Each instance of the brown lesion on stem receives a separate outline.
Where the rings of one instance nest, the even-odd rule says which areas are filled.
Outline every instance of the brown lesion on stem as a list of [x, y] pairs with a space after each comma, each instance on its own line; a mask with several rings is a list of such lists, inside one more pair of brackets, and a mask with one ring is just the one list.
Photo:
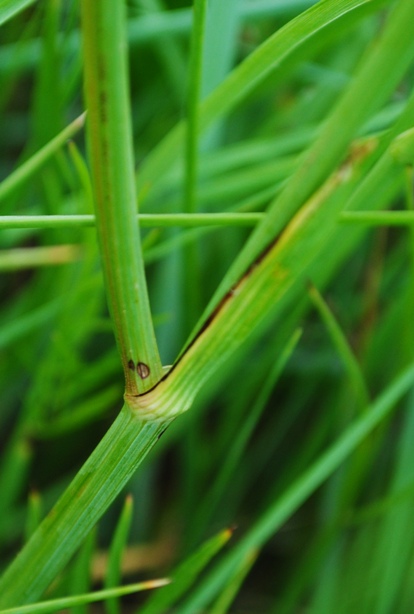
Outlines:
[[348, 154], [342, 164], [337, 169], [293, 216], [283, 230], [272, 240], [267, 244], [239, 278], [217, 304], [195, 335], [190, 341], [176, 361], [164, 376], [151, 388], [143, 393], [135, 395], [127, 395], [131, 397], [143, 397], [154, 390], [160, 383], [166, 380], [173, 371], [180, 363], [192, 347], [217, 319], [225, 307], [230, 301], [234, 301], [240, 291], [241, 287], [265, 258], [272, 252], [275, 247], [289, 239], [290, 235], [295, 232], [312, 210], [320, 201], [326, 198], [341, 184], [349, 180], [356, 165], [365, 159], [378, 146], [378, 139], [372, 137], [352, 144]]
[[136, 367], [136, 370], [138, 374], [141, 379], [146, 379], [150, 374], [150, 369], [148, 365], [142, 362], [139, 362]]
[[[143, 393], [127, 395], [135, 398], [144, 396], [153, 391], [161, 382], [165, 381], [179, 364], [191, 348], [207, 330], [217, 318], [227, 304], [236, 298], [242, 285], [266, 256], [276, 245], [281, 235], [279, 235], [265, 247], [242, 275], [236, 283], [230, 288], [210, 314], [191, 341], [187, 345], [182, 353], [171, 367], [155, 385]], [[139, 375], [143, 379], [149, 375], [149, 368], [143, 363], [138, 363], [136, 368]], [[148, 375], [145, 374], [148, 368]]]

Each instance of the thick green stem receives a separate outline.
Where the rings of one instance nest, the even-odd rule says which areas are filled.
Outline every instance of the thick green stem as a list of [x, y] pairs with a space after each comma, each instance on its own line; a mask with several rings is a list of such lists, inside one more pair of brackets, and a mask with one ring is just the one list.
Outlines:
[[224, 297], [168, 373], [158, 385], [143, 395], [125, 395], [126, 402], [143, 419], [170, 419], [190, 408], [197, 393], [204, 384], [223, 364], [242, 343], [298, 280], [302, 280], [306, 270], [326, 245], [337, 223], [339, 214], [358, 182], [363, 168], [379, 144], [374, 136], [356, 151], [348, 162], [333, 174], [293, 218], [281, 235], [275, 238]]
[[167, 427], [168, 422], [139, 422], [125, 406], [120, 414], [101, 442], [78, 473], [71, 484], [20, 554], [16, 558], [0, 581], [0, 608], [4, 608], [32, 602], [39, 598], [73, 554], [76, 549], [132, 475], [143, 459]]
[[88, 110], [88, 131], [96, 206], [96, 223], [99, 237], [109, 305], [125, 373], [127, 391], [142, 392], [156, 383], [163, 374], [154, 334], [149, 304], [138, 228], [136, 222], [137, 207], [136, 202], [132, 140], [127, 73], [124, 3], [117, 0], [83, 0], [82, 5], [85, 75], [85, 93]]

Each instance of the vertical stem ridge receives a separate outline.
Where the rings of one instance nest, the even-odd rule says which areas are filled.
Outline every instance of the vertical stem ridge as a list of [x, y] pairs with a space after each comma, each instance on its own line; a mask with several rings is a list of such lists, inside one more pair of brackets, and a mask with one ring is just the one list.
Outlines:
[[127, 391], [143, 392], [157, 382], [163, 374], [155, 338], [149, 304], [141, 247], [139, 229], [136, 219], [137, 208], [135, 191], [132, 129], [130, 117], [125, 28], [125, 6], [122, 0], [82, 0], [82, 13], [85, 75], [85, 95], [88, 111], [88, 134], [95, 198], [97, 230], [100, 244], [109, 308], [113, 319], [117, 341], [125, 373]]

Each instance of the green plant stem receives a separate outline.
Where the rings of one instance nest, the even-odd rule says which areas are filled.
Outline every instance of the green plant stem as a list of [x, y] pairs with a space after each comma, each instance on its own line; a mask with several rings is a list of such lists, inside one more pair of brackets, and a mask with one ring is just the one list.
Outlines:
[[360, 366], [345, 335], [326, 302], [323, 297], [315, 286], [311, 284], [308, 291], [311, 301], [319, 313], [334, 344], [342, 361], [352, 387], [357, 399], [359, 407], [361, 411], [368, 407], [370, 400], [369, 390]]
[[[123, 554], [127, 546], [129, 532], [133, 515], [133, 500], [131, 495], [128, 495], [126, 499], [121, 513], [110, 545], [109, 554], [104, 583], [106, 589], [114, 588], [118, 586], [122, 583], [122, 562]], [[107, 600], [106, 605], [107, 614], [120, 614], [121, 610], [119, 600], [115, 598]]]
[[333, 174], [293, 218], [284, 231], [256, 260], [230, 289], [210, 318], [205, 321], [198, 334], [189, 343], [171, 370], [160, 383], [144, 395], [125, 395], [126, 402], [143, 418], [151, 420], [163, 417], [172, 417], [189, 409], [197, 393], [206, 381], [241, 344], [251, 332], [301, 277], [329, 240], [330, 234], [336, 226], [338, 214], [357, 184], [364, 164], [378, 144], [376, 138], [372, 140], [346, 165]]
[[[193, 26], [192, 30], [188, 92], [187, 99], [187, 121], [185, 167], [184, 198], [184, 209], [186, 213], [193, 214], [197, 209], [197, 199], [199, 152], [199, 105], [202, 82], [203, 51], [204, 43], [207, 6], [207, 0], [195, 0], [193, 7]], [[185, 247], [185, 266], [184, 270], [185, 276], [185, 295], [186, 319], [189, 333], [201, 311], [200, 300], [200, 272], [198, 248], [197, 243], [191, 243]]]
[[[250, 213], [201, 213], [189, 214], [185, 213], [163, 214], [137, 214], [136, 219], [142, 227], [182, 227], [215, 226], [253, 226], [263, 218], [265, 214], [254, 212]], [[94, 215], [18, 215], [14, 216], [0, 216], [0, 229], [8, 229], [31, 228], [37, 229], [56, 228], [74, 228], [93, 227], [96, 223]]]
[[162, 368], [155, 339], [148, 298], [139, 232], [136, 222], [136, 202], [133, 155], [127, 74], [124, 2], [116, 0], [85, 0], [81, 3], [83, 30], [85, 73], [84, 77], [86, 101], [88, 109], [88, 130], [96, 210], [96, 222], [106, 283], [108, 301], [124, 369], [127, 390], [141, 392], [155, 384], [162, 375]]
[[414, 211], [344, 211], [340, 217], [340, 221], [347, 224], [356, 224], [372, 226], [399, 226], [414, 225]]
[[0, 614], [42, 614], [50, 612], [56, 612], [65, 609], [77, 606], [131, 594], [145, 590], [151, 590], [168, 585], [171, 581], [167, 578], [163, 579], [151, 580], [129, 585], [82, 594], [45, 601], [34, 604], [1, 610]]
[[0, 608], [12, 607], [18, 604], [29, 603], [39, 598], [66, 563], [101, 516], [135, 471], [170, 422], [139, 422], [125, 406], [110, 429], [76, 476], [71, 484], [30, 540], [22, 552], [18, 555], [0, 580]]
[[202, 72], [203, 50], [207, 4], [207, 0], [195, 0], [193, 9], [194, 13], [194, 24], [192, 32], [190, 68], [187, 111], [186, 153], [185, 188], [185, 196], [184, 203], [186, 212], [193, 213], [196, 211], [196, 195], [198, 172], [198, 161], [199, 155], [198, 151], [199, 139], [199, 102], [202, 83]]

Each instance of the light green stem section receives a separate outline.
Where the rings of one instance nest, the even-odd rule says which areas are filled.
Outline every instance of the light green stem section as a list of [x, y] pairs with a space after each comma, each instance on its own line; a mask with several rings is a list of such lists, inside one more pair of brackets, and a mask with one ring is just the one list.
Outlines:
[[168, 585], [171, 581], [168, 579], [160, 579], [108, 589], [68, 597], [64, 597], [32, 604], [25, 606], [19, 606], [15, 608], [9, 608], [1, 610], [0, 614], [42, 614], [59, 611], [63, 609], [73, 608], [79, 605], [101, 601], [115, 597], [119, 597], [146, 590], [150, 590]]
[[191, 54], [189, 84], [188, 99], [186, 151], [185, 207], [186, 212], [191, 213], [196, 212], [196, 192], [197, 186], [198, 164], [199, 124], [199, 103], [202, 81], [202, 71], [203, 49], [207, 4], [207, 0], [195, 0], [193, 9], [194, 17], [194, 23], [192, 31], [191, 46]]
[[162, 369], [155, 338], [149, 305], [139, 234], [136, 222], [136, 203], [132, 141], [127, 74], [124, 3], [117, 0], [82, 0], [82, 12], [85, 70], [85, 92], [88, 111], [88, 129], [96, 207], [96, 221], [106, 283], [107, 296], [126, 378], [126, 389], [132, 391], [143, 391], [158, 381], [162, 374]]
[[345, 211], [341, 214], [340, 221], [349, 224], [357, 224], [371, 226], [399, 226], [414, 225], [414, 212], [410, 211]]
[[167, 426], [168, 422], [143, 423], [138, 421], [125, 406], [101, 442], [80, 470], [69, 487], [0, 580], [0, 609], [30, 602], [39, 598], [67, 562], [79, 545], [132, 475]]
[[250, 333], [303, 275], [307, 268], [325, 246], [337, 222], [338, 214], [359, 180], [363, 164], [377, 146], [377, 141], [374, 137], [362, 147], [359, 153], [355, 152], [353, 159], [329, 178], [325, 183], [292, 219], [283, 233], [256, 261], [230, 290], [164, 379], [152, 390], [140, 396], [126, 394], [125, 399], [141, 418], [150, 420], [164, 418], [171, 418], [187, 410], [191, 405], [197, 392], [242, 343]]
[[[199, 105], [202, 82], [203, 48], [204, 46], [207, 0], [194, 0], [193, 9], [193, 26], [192, 30], [188, 94], [187, 99], [187, 121], [184, 194], [184, 211], [190, 214], [195, 213], [197, 209], [198, 169], [199, 165]], [[197, 243], [191, 243], [186, 246], [184, 253], [185, 263], [184, 273], [185, 277], [185, 295], [184, 299], [186, 310], [185, 315], [188, 327], [187, 332], [191, 329], [199, 316], [201, 309], [200, 304], [200, 267]]]
[[[188, 227], [211, 226], [253, 226], [263, 218], [265, 214], [254, 212], [250, 213], [200, 213], [188, 214], [184, 213], [164, 214], [137, 214], [136, 219], [142, 227]], [[91, 215], [18, 215], [0, 217], [0, 229], [35, 228], [39, 229], [54, 228], [74, 228], [93, 227], [95, 223], [95, 216]]]

